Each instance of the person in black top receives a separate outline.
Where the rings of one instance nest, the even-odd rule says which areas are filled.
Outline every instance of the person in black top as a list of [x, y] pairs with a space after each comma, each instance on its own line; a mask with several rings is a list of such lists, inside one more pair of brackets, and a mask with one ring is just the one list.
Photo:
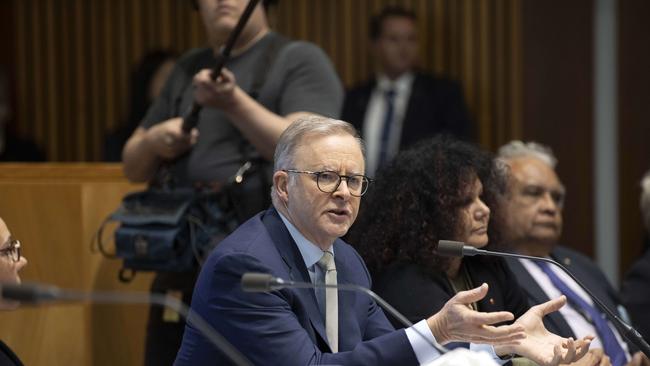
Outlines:
[[18, 135], [13, 124], [13, 110], [11, 101], [10, 84], [9, 76], [4, 68], [0, 65], [0, 162], [40, 162], [45, 161], [45, 155], [41, 149], [32, 141]]
[[159, 96], [166, 81], [169, 76], [174, 65], [177, 55], [173, 52], [161, 49], [149, 52], [143, 56], [141, 60], [132, 72], [130, 83], [128, 113], [123, 124], [119, 126], [114, 130], [109, 132], [104, 141], [104, 161], [120, 162], [123, 147], [128, 139], [139, 125], [153, 101]]
[[[502, 174], [489, 154], [468, 143], [441, 136], [418, 143], [415, 147], [401, 153], [378, 174], [376, 183], [368, 193], [368, 198], [361, 207], [359, 217], [348, 239], [364, 258], [375, 279], [373, 289], [410, 320], [421, 318], [422, 314], [439, 311], [450, 298], [460, 291], [487, 283], [490, 289], [484, 298], [470, 306], [481, 312], [508, 311], [514, 314], [518, 322], [558, 310], [566, 300], [561, 297], [530, 308], [524, 291], [512, 281], [512, 274], [502, 259], [485, 257], [449, 258], [438, 256], [436, 250], [439, 240], [457, 240], [478, 248], [493, 246], [499, 242], [499, 233], [490, 227], [491, 208], [496, 208], [497, 198], [503, 186]], [[535, 342], [534, 350], [524, 356], [540, 364], [548, 364], [553, 351], [540, 346], [548, 340], [556, 340], [560, 338], [541, 327], [527, 334], [526, 342]], [[404, 326], [393, 319], [393, 324], [398, 327]], [[586, 337], [581, 340], [589, 344], [590, 338]], [[468, 346], [465, 344], [456, 344], [449, 347]]]
[[[17, 239], [13, 238], [5, 222], [0, 217], [0, 285], [5, 284], [16, 284], [20, 283], [20, 278], [18, 273], [27, 263], [26, 258], [21, 255], [20, 247], [20, 243]], [[11, 365], [22, 365], [22, 363], [15, 353], [3, 342], [0, 339], [0, 366]], [[18, 303], [8, 301], [0, 299], [0, 310], [14, 310], [18, 305]]]

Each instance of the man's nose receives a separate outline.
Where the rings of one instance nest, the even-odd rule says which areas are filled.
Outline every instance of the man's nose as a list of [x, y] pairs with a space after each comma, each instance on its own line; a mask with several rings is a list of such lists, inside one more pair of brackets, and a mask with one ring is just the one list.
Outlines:
[[348, 185], [347, 178], [343, 177], [342, 178], [337, 188], [333, 193], [333, 195], [340, 195], [345, 197], [349, 197], [351, 196], [349, 187]]
[[541, 199], [541, 209], [545, 212], [552, 214], [556, 214], [558, 212], [559, 208], [557, 203], [553, 198], [550, 192], [546, 191], [543, 195]]

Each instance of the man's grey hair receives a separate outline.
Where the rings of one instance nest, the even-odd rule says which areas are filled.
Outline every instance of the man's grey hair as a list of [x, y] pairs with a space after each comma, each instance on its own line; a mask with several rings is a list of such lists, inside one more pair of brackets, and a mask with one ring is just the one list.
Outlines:
[[535, 142], [523, 142], [519, 140], [514, 140], [499, 148], [497, 155], [497, 159], [503, 161], [516, 158], [525, 157], [534, 157], [542, 161], [548, 165], [554, 170], [557, 164], [557, 160], [551, 148], [545, 145]]
[[[274, 155], [274, 172], [284, 169], [289, 169], [304, 168], [294, 166], [295, 160], [295, 154], [298, 148], [305, 139], [309, 137], [336, 135], [349, 135], [354, 137], [358, 143], [365, 160], [365, 146], [357, 131], [354, 126], [347, 122], [326, 117], [312, 115], [297, 120], [290, 124], [287, 128], [281, 135], [277, 144]], [[273, 203], [277, 205], [277, 193], [274, 186], [271, 193]]]
[[641, 190], [642, 188], [640, 199], [640, 207], [642, 215], [645, 228], [648, 233], [650, 233], [650, 171], [646, 172], [646, 173], [641, 181]]
[[364, 144], [358, 134], [356, 129], [350, 123], [343, 121], [314, 115], [299, 119], [293, 122], [281, 135], [277, 144], [274, 155], [274, 172], [283, 169], [295, 168], [293, 165], [295, 161], [295, 153], [300, 144], [306, 137], [336, 135], [349, 135], [355, 137], [360, 147], [365, 159], [365, 151]]

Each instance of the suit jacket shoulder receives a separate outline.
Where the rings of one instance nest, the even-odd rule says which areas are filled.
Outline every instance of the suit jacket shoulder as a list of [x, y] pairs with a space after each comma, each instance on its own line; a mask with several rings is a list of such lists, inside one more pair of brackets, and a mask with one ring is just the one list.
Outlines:
[[[476, 138], [474, 128], [471, 122], [460, 84], [447, 78], [436, 77], [422, 72], [415, 72], [410, 97], [405, 111], [400, 149], [407, 148], [416, 142], [440, 134], [448, 134], [460, 139], [472, 141]], [[376, 79], [370, 79], [348, 90], [346, 94], [340, 119], [350, 122], [360, 131], [362, 130], [366, 111], [374, 88], [376, 84]]]
[[636, 262], [633, 265], [626, 275], [621, 290], [621, 296], [634, 324], [645, 339], [650, 339], [650, 312], [647, 310], [650, 309], [650, 250], [647, 250], [643, 256]]

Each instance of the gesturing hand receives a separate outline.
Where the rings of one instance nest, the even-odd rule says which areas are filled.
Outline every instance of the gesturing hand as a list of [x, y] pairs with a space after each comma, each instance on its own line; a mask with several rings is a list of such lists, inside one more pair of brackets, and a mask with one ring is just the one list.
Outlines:
[[647, 357], [641, 352], [636, 352], [626, 366], [650, 366], [650, 359]]
[[549, 365], [557, 365], [561, 363], [570, 363], [579, 359], [585, 355], [589, 349], [590, 342], [594, 337], [586, 337], [580, 340], [575, 341], [571, 338], [564, 338], [550, 332], [545, 328], [542, 320], [545, 315], [558, 310], [567, 302], [565, 296], [560, 297], [532, 307], [513, 324], [523, 327], [525, 331], [526, 338], [507, 345], [500, 345], [494, 348], [497, 354], [502, 354], [515, 353], [528, 358], [543, 366]]
[[569, 365], [571, 366], [611, 366], [611, 361], [608, 356], [604, 354], [603, 350], [599, 348], [591, 349], [585, 354], [585, 356], [574, 362]]
[[219, 109], [225, 109], [231, 105], [233, 100], [235, 90], [237, 86], [234, 74], [224, 67], [216, 80], [212, 80], [210, 75], [213, 72], [209, 69], [204, 69], [195, 75], [193, 80], [194, 92], [194, 98], [199, 104]]
[[195, 127], [189, 134], [183, 132], [182, 127], [183, 122], [181, 118], [174, 118], [155, 125], [146, 131], [146, 140], [149, 145], [156, 154], [163, 159], [174, 159], [188, 150], [191, 146], [195, 144], [198, 138], [198, 131]]
[[444, 344], [455, 341], [490, 344], [500, 344], [511, 343], [526, 337], [523, 326], [518, 324], [500, 326], [496, 327], [491, 325], [514, 319], [513, 314], [507, 311], [487, 313], [474, 311], [468, 305], [481, 299], [487, 294], [488, 284], [484, 284], [479, 287], [466, 291], [459, 292], [445, 304], [442, 309], [427, 320], [429, 326], [434, 336], [439, 343]]

